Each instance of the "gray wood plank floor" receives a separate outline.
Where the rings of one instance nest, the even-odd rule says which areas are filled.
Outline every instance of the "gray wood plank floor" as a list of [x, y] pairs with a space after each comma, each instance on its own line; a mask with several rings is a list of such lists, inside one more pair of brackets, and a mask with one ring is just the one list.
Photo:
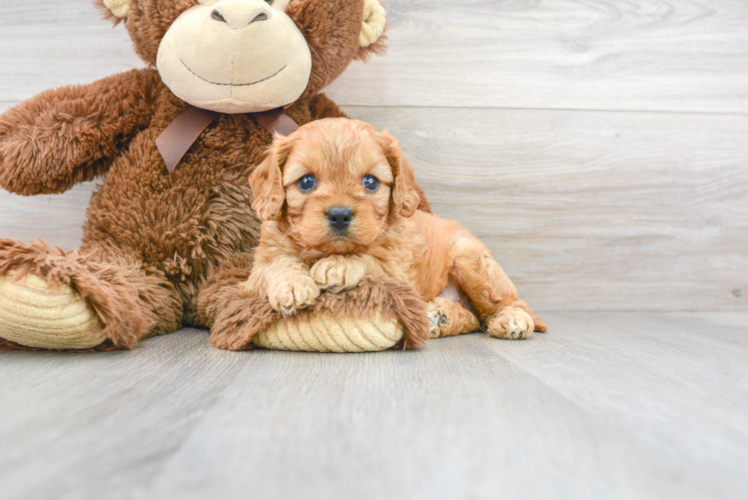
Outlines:
[[[553, 333], [521, 342], [498, 341], [479, 334], [430, 342], [422, 351], [355, 355], [318, 355], [261, 351], [230, 353], [208, 348], [206, 331], [188, 329], [146, 342], [133, 351], [90, 354], [0, 352], [0, 500], [155, 499], [498, 499], [748, 499], [748, 313], [552, 313], [543, 314]], [[488, 244], [533, 306], [545, 310], [747, 310], [748, 285], [746, 163], [748, 156], [748, 2], [741, 0], [569, 0], [502, 2], [491, 0], [393, 0], [387, 2], [391, 24], [388, 56], [352, 66], [328, 91], [352, 115], [398, 134], [438, 214], [460, 220]], [[141, 65], [122, 26], [113, 30], [85, 0], [0, 0], [0, 111], [54, 86], [84, 83]], [[38, 236], [69, 249], [77, 246], [93, 183], [86, 183], [61, 196], [20, 197], [0, 192], [0, 237], [28, 240]]]
[[93, 499], [303, 498], [308, 499], [474, 499], [507, 498], [548, 499], [739, 499], [748, 497], [748, 385], [745, 380], [748, 351], [748, 314], [630, 313], [546, 313], [553, 332], [520, 342], [494, 340], [479, 334], [433, 341], [420, 351], [353, 355], [302, 354], [264, 351], [233, 353], [208, 348], [205, 331], [187, 330], [145, 342], [132, 352], [87, 354], [0, 352], [0, 495], [4, 500]]

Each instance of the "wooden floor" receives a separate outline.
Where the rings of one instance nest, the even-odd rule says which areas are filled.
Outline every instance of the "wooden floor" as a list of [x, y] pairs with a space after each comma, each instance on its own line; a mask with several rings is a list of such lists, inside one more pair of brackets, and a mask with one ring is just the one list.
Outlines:
[[307, 354], [260, 351], [233, 353], [209, 348], [205, 331], [187, 330], [145, 342], [133, 351], [87, 355], [18, 352], [0, 353], [0, 497], [5, 500], [26, 499], [327, 499], [651, 499], [745, 499], [748, 495], [748, 389], [745, 379], [748, 354], [748, 313], [720, 314], [546, 313], [553, 332], [524, 341], [500, 341], [480, 334], [430, 341], [422, 351], [353, 355]]
[[[743, 0], [552, 0], [537, 1], [453, 0], [390, 0], [389, 54], [365, 64], [355, 62], [328, 92], [349, 114], [397, 134], [438, 215], [459, 220], [485, 242], [533, 307], [543, 311], [552, 333], [521, 342], [497, 341], [479, 334], [430, 342], [422, 351], [359, 355], [321, 355], [258, 351], [233, 354], [209, 348], [205, 331], [189, 330], [145, 342], [133, 351], [90, 354], [0, 352], [0, 500], [383, 499], [746, 499], [748, 494], [748, 98], [748, 4]], [[86, 0], [0, 0], [0, 112], [50, 87], [84, 83], [141, 65], [122, 26], [112, 29]], [[69, 249], [79, 245], [85, 212], [95, 181], [62, 195], [25, 198], [0, 191], [0, 237], [27, 241], [38, 236]], [[666, 313], [687, 310], [728, 312]]]

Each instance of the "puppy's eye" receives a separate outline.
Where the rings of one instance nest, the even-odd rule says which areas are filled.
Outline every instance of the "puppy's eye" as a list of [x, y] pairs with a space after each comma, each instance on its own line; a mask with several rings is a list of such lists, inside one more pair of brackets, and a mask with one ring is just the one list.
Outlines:
[[274, 1], [275, 0], [265, 0], [267, 4], [268, 3], [270, 5], [272, 5]]
[[309, 192], [316, 188], [317, 183], [314, 174], [307, 174], [300, 179], [297, 183], [298, 188], [303, 192]]
[[368, 192], [373, 193], [377, 191], [380, 185], [380, 181], [375, 177], [371, 175], [366, 175], [363, 179], [363, 185]]

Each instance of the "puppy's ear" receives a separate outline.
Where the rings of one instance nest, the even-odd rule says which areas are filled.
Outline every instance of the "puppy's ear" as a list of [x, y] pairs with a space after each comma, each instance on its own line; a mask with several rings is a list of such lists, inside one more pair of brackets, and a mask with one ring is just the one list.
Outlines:
[[416, 187], [414, 170], [403, 154], [397, 139], [386, 131], [379, 134], [382, 146], [393, 173], [393, 183], [391, 197], [390, 217], [394, 218], [398, 216], [407, 217], [412, 216], [417, 209], [420, 203], [420, 198]]
[[276, 136], [273, 144], [270, 148], [268, 157], [259, 165], [255, 169], [249, 177], [250, 186], [253, 194], [254, 200], [251, 206], [261, 221], [280, 220], [285, 200], [285, 193], [282, 180], [282, 171], [292, 146], [292, 141], [282, 136]]

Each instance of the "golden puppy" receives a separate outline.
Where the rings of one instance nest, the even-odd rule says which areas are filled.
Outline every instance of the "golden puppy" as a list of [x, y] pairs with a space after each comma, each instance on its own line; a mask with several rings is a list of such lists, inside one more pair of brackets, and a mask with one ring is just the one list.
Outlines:
[[474, 331], [479, 326], [475, 315], [456, 302], [438, 296], [452, 282], [467, 296], [491, 335], [503, 338], [525, 338], [535, 330], [545, 331], [545, 325], [519, 300], [515, 287], [484, 245], [455, 222], [444, 220], [420, 210], [413, 169], [405, 159], [395, 138], [362, 122], [345, 119], [323, 119], [305, 125], [289, 137], [276, 137], [269, 156], [251, 175], [250, 182], [255, 197], [252, 206], [263, 223], [250, 278], [242, 286], [243, 296], [267, 296], [272, 307], [284, 315], [290, 315], [313, 304], [323, 289], [335, 292], [354, 288], [366, 276], [390, 275], [412, 285], [431, 306], [432, 338]]

